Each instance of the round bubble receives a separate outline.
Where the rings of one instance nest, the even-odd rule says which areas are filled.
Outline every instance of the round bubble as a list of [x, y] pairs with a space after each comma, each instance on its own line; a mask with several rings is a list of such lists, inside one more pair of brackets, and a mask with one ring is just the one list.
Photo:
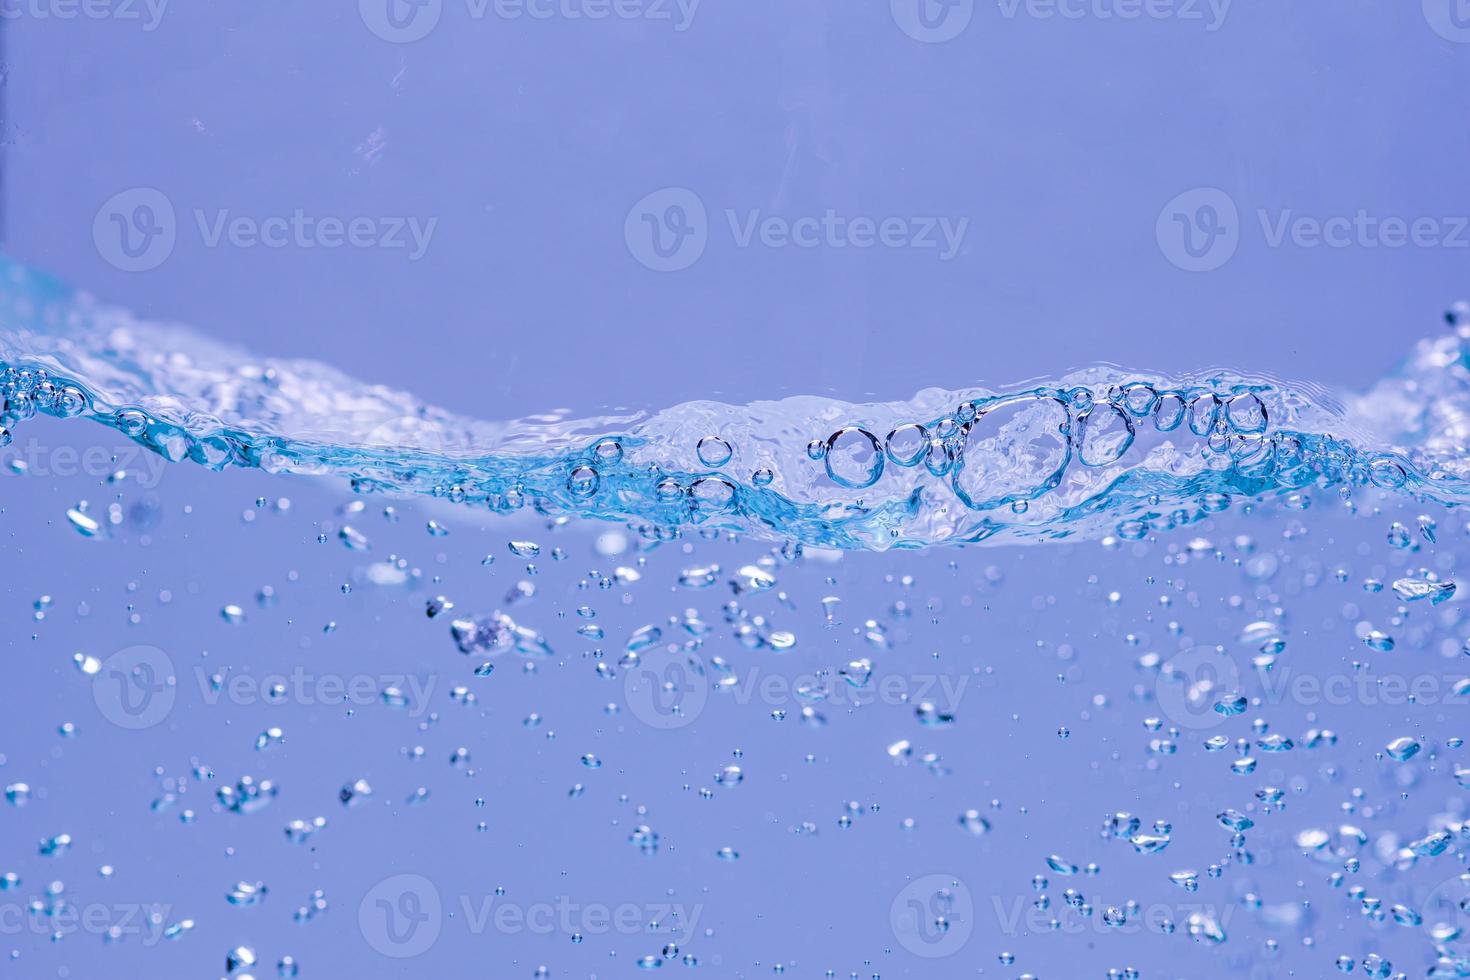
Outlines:
[[587, 498], [596, 494], [600, 483], [600, 476], [594, 468], [584, 465], [579, 465], [572, 470], [568, 477], [567, 487], [571, 495], [582, 498]]
[[1191, 401], [1189, 408], [1189, 424], [1191, 431], [1200, 436], [1208, 436], [1214, 429], [1219, 416], [1220, 404], [1219, 398], [1212, 393], [1205, 393], [1198, 396]]
[[953, 466], [952, 486], [963, 503], [971, 509], [982, 510], [1006, 506], [1018, 500], [1035, 498], [1055, 488], [1071, 459], [1070, 420], [1065, 406], [1057, 399], [1044, 396], [1024, 396], [989, 408], [970, 428]]
[[826, 442], [825, 456], [826, 470], [830, 480], [848, 489], [863, 489], [876, 483], [881, 476], [884, 468], [884, 454], [876, 437], [871, 433], [859, 427], [844, 427], [831, 435]]
[[1187, 410], [1187, 406], [1182, 396], [1176, 392], [1164, 392], [1159, 395], [1154, 414], [1155, 427], [1160, 431], [1171, 431], [1177, 428], [1183, 423]]
[[926, 427], [918, 423], [908, 423], [899, 426], [888, 433], [885, 443], [885, 447], [888, 458], [898, 466], [909, 467], [917, 465], [923, 457], [928, 447], [929, 437]]
[[1102, 466], [1115, 462], [1123, 456], [1134, 440], [1135, 434], [1133, 423], [1121, 409], [1111, 404], [1103, 404], [1095, 406], [1079, 420], [1079, 458], [1085, 466]]
[[1225, 407], [1226, 420], [1235, 431], [1243, 433], [1260, 433], [1266, 430], [1268, 422], [1267, 408], [1258, 396], [1250, 392], [1245, 392], [1235, 396], [1228, 401]]
[[724, 465], [732, 458], [733, 450], [730, 444], [720, 437], [711, 435], [701, 439], [697, 445], [697, 451], [700, 461], [708, 466], [717, 467]]

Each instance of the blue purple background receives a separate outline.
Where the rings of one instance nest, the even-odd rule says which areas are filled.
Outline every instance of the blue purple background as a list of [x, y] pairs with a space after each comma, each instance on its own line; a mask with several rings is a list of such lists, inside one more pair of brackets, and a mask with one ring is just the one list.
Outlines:
[[[769, 546], [699, 540], [653, 552], [638, 584], [604, 591], [577, 583], [637, 557], [598, 555], [592, 527], [546, 528], [400, 502], [401, 523], [338, 514], [343, 487], [136, 463], [149, 486], [104, 484], [106, 469], [66, 466], [63, 445], [129, 452], [111, 431], [41, 421], [16, 432], [33, 474], [4, 477], [4, 530], [18, 569], [5, 583], [7, 683], [0, 692], [0, 772], [36, 790], [26, 808], [4, 808], [4, 865], [25, 879], [10, 906], [60, 878], [78, 905], [159, 902], [199, 926], [177, 944], [5, 934], [3, 976], [212, 976], [235, 944], [301, 960], [303, 976], [585, 976], [626, 976], [667, 940], [660, 932], [571, 937], [445, 921], [438, 941], [418, 958], [383, 958], [359, 924], [359, 903], [385, 876], [423, 874], [446, 900], [538, 902], [703, 906], [690, 951], [708, 976], [887, 976], [1091, 976], [1132, 963], [1150, 976], [1326, 976], [1335, 955], [1393, 949], [1401, 968], [1419, 968], [1425, 943], [1359, 921], [1288, 843], [1297, 828], [1330, 821], [1357, 784], [1395, 820], [1446, 804], [1438, 790], [1400, 800], [1404, 777], [1373, 754], [1414, 725], [1447, 727], [1450, 710], [1289, 704], [1231, 721], [1234, 737], [1259, 713], [1293, 734], [1325, 720], [1343, 732], [1338, 775], [1302, 752], [1242, 780], [1187, 736], [1178, 760], [1150, 757], [1136, 656], [1184, 639], [1233, 644], [1242, 625], [1285, 604], [1318, 673], [1342, 672], [1361, 654], [1345, 604], [1387, 620], [1393, 597], [1365, 599], [1356, 581], [1422, 558], [1383, 553], [1384, 514], [1353, 521], [1321, 501], [1279, 581], [1252, 581], [1229, 561], [1198, 563], [1175, 590], [1165, 560], [1182, 540], [1110, 553], [1091, 545], [815, 560], [778, 573], [795, 609], [763, 596], [747, 605], [800, 637], [787, 658], [741, 650], [718, 619], [729, 589], [689, 595], [673, 587], [680, 568], [717, 560], [728, 574]], [[264, 353], [309, 356], [479, 418], [827, 390], [852, 399], [1057, 373], [1098, 359], [1177, 371], [1217, 363], [1350, 385], [1371, 382], [1463, 292], [1465, 249], [1267, 246], [1253, 212], [1452, 218], [1463, 211], [1467, 132], [1460, 108], [1470, 48], [1439, 33], [1420, 5], [1232, 6], [1217, 31], [1187, 19], [1043, 18], [980, 4], [962, 33], [940, 44], [909, 37], [889, 8], [703, 2], [684, 32], [665, 21], [473, 18], [451, 1], [426, 37], [403, 45], [376, 36], [353, 6], [169, 5], [154, 31], [120, 18], [6, 19], [6, 236], [9, 253], [150, 316], [181, 320]], [[614, 661], [631, 630], [695, 605], [717, 629], [704, 652], [786, 679], [868, 655], [908, 693], [934, 675], [970, 679], [951, 729], [927, 729], [903, 702], [825, 711], [826, 728], [802, 727], [797, 698], [712, 701], [689, 728], [664, 733], [602, 705], [625, 700], [623, 681], [598, 678], [572, 609], [595, 605]], [[1180, 937], [1006, 931], [1004, 919], [1053, 851], [1104, 870], [1075, 882], [1091, 899], [1230, 908], [1230, 944], [1212, 951]], [[438, 219], [430, 249], [415, 262], [398, 250], [205, 247], [187, 215], [194, 207], [238, 214]], [[504, 545], [519, 535], [566, 548], [567, 561], [537, 560], [539, 595], [523, 613], [559, 650], [532, 676], [510, 655], [481, 680], [422, 604], [442, 592], [464, 613], [492, 610], [526, 571]], [[722, 222], [725, 207], [796, 217], [831, 208], [856, 217], [968, 217], [963, 250], [737, 247]], [[303, 667], [331, 677], [431, 676], [438, 719], [379, 705], [207, 703], [197, 673], [227, 667], [257, 675]], [[69, 657], [77, 650], [103, 657], [138, 642], [167, 651], [181, 684], [168, 718], [141, 733], [111, 727]], [[661, 273], [641, 265], [624, 229], [634, 203], [666, 186], [692, 189], [712, 216], [705, 252], [687, 269]], [[1215, 271], [1190, 273], [1172, 264], [1155, 226], [1169, 200], [1198, 186], [1225, 190], [1242, 214], [1237, 252]], [[125, 273], [92, 234], [104, 202], [135, 187], [157, 188], [179, 212], [176, 247], [155, 269]], [[891, 906], [912, 878], [937, 873], [963, 881], [977, 910], [951, 956], [925, 960], [895, 936]], [[1291, 790], [1289, 815], [1258, 818], [1257, 867], [1187, 896], [1166, 873], [1220, 859], [1229, 836], [1212, 818], [1267, 782]], [[1155, 859], [1095, 835], [1103, 814], [1119, 809], [1176, 822], [1178, 841]], [[1262, 927], [1236, 903], [1249, 888], [1275, 904], [1314, 899], [1316, 945]], [[82, 539], [62, 515], [81, 498], [101, 508], [157, 507], [155, 528], [125, 518], [110, 541]], [[211, 807], [214, 788], [244, 775], [274, 779], [282, 795], [263, 812], [241, 817]], [[417, 590], [340, 589], [359, 566], [395, 553], [423, 571]], [[1253, 524], [1232, 513], [1199, 530], [1221, 546], [1248, 532], [1275, 548], [1292, 515]], [[196, 760], [216, 772], [158, 814], [148, 806]], [[310, 850], [284, 840], [285, 821], [323, 815], [331, 821]], [[223, 894], [239, 879], [270, 885], [264, 905], [232, 909]], [[347, 519], [373, 538], [371, 556], [346, 551], [333, 535]], [[377, 789], [366, 807], [344, 810], [336, 790], [362, 776]], [[876, 654], [856, 630], [873, 617], [894, 632], [894, 649]], [[77, 841], [68, 857], [38, 858], [32, 842], [65, 830]], [[332, 907], [304, 927], [289, 914], [319, 887]], [[660, 831], [660, 854], [645, 858], [626, 838], [639, 823]], [[711, 778], [740, 748], [746, 782], [728, 791]], [[1437, 648], [1405, 641], [1420, 673], [1442, 669]], [[287, 744], [261, 756], [252, 742], [268, 724], [285, 729]], [[956, 825], [970, 807], [993, 823], [978, 839]], [[841, 595], [840, 626], [825, 626], [819, 599]], [[449, 767], [456, 746], [471, 749], [473, 777]], [[887, 746], [912, 740], [914, 760], [894, 767]], [[951, 774], [937, 779], [919, 758], [932, 750]], [[447, 698], [456, 683], [476, 691], [475, 707]], [[233, 601], [249, 613], [240, 627], [218, 616]], [[424, 534], [428, 515], [450, 524], [448, 539]], [[251, 599], [267, 583], [281, 596], [270, 610]], [[55, 600], [43, 622], [28, 618], [43, 593]], [[1278, 959], [1260, 960], [1268, 934], [1283, 942]]]
[[[1172, 17], [1101, 18], [1076, 0], [1082, 18], [1032, 16], [1033, 7], [977, 2], [963, 32], [945, 43], [920, 43], [900, 30], [890, 5], [702, 1], [684, 31], [675, 20], [472, 17], [467, 0], [443, 0], [435, 28], [415, 43], [389, 43], [370, 31], [355, 4], [168, 4], [151, 32], [148, 18], [7, 19], [7, 236], [10, 253], [150, 316], [178, 319], [268, 353], [322, 358], [361, 378], [395, 384], [465, 414], [501, 418], [554, 407], [655, 406], [711, 395], [738, 402], [787, 392], [906, 398], [919, 387], [1012, 382], [1102, 360], [1171, 371], [1226, 364], [1357, 385], [1373, 379], [1461, 293], [1467, 248], [1269, 247], [1254, 212], [1260, 208], [1311, 216], [1448, 217], [1465, 214], [1463, 179], [1470, 143], [1460, 97], [1470, 82], [1470, 49], [1433, 29], [1454, 0], [1333, 6], [1230, 3], [1216, 30], [1209, 5], [1179, 0]], [[780, 215], [967, 216], [963, 252], [946, 262], [929, 250], [736, 247], [723, 219], [724, 208]], [[414, 263], [400, 250], [205, 247], [187, 215], [196, 208], [261, 218], [300, 209], [317, 216], [438, 218], [430, 250]], [[99, 256], [91, 235], [95, 214], [115, 194], [139, 186], [159, 188], [177, 207], [184, 230], [170, 259], [146, 274], [123, 274]], [[635, 201], [670, 185], [699, 193], [715, 222], [704, 256], [683, 272], [655, 274], [631, 257], [622, 230]], [[1213, 186], [1232, 196], [1242, 215], [1238, 253], [1213, 273], [1184, 273], [1161, 254], [1155, 219], [1178, 193]]]

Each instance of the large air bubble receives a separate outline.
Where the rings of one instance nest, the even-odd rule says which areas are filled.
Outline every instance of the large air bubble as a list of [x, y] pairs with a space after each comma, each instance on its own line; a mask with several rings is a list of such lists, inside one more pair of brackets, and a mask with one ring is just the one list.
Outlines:
[[840, 486], [851, 489], [862, 489], [874, 485], [882, 475], [884, 467], [884, 455], [878, 439], [871, 433], [859, 427], [845, 427], [832, 434], [826, 442], [825, 457], [826, 472], [830, 479]]
[[970, 427], [954, 465], [952, 483], [957, 496], [971, 509], [986, 510], [1037, 497], [1056, 487], [1071, 457], [1070, 420], [1063, 402], [1048, 396], [1026, 396], [990, 406]]
[[1135, 435], [1134, 427], [1130, 418], [1116, 406], [1108, 404], [1096, 404], [1089, 412], [1078, 420], [1079, 458], [1084, 465], [1096, 467], [1111, 464], [1121, 458], [1133, 442]]

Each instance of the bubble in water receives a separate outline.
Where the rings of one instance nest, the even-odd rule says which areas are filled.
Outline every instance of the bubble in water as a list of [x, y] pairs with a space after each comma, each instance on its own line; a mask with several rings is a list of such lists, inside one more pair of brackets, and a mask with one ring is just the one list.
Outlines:
[[991, 830], [991, 824], [978, 810], [970, 809], [963, 812], [959, 818], [959, 824], [965, 831], [974, 836], [983, 836]]
[[66, 511], [66, 517], [75, 530], [86, 538], [98, 538], [105, 535], [104, 526], [87, 514], [85, 510], [85, 504], [81, 504]]
[[1438, 582], [1421, 579], [1402, 578], [1393, 583], [1392, 588], [1405, 602], [1416, 601], [1429, 598], [1434, 606], [1451, 598], [1457, 589], [1453, 582]]
[[285, 737], [283, 730], [278, 727], [270, 727], [261, 732], [255, 740], [255, 747], [257, 751], [263, 751], [284, 743]]
[[230, 904], [238, 906], [252, 906], [257, 905], [264, 900], [269, 890], [264, 883], [239, 881], [225, 897]]
[[338, 532], [339, 538], [346, 547], [352, 550], [362, 551], [370, 548], [369, 539], [359, 531], [350, 526], [344, 525]]
[[1421, 746], [1418, 740], [1407, 736], [1393, 739], [1386, 747], [1386, 751], [1390, 758], [1401, 762], [1406, 761], [1419, 753]]
[[662, 629], [656, 625], [650, 624], [636, 629], [626, 643], [626, 650], [631, 653], [636, 653], [657, 644], [662, 638]]
[[1369, 630], [1363, 638], [1366, 645], [1380, 652], [1391, 652], [1395, 646], [1395, 642], [1392, 636], [1376, 630]]
[[724, 480], [716, 478], [699, 478], [690, 488], [689, 496], [698, 512], [707, 513], [720, 513], [729, 509], [734, 502], [737, 492], [734, 485]]
[[1217, 396], [1212, 393], [1205, 393], [1195, 397], [1190, 403], [1188, 413], [1189, 426], [1194, 435], [1207, 436], [1214, 431], [1220, 412], [1221, 403]]
[[874, 485], [882, 475], [884, 467], [884, 456], [877, 438], [871, 433], [859, 427], [845, 427], [833, 433], [827, 440], [825, 446], [825, 467], [828, 477], [840, 486], [850, 489], [863, 489]]
[[1131, 445], [1135, 437], [1133, 423], [1119, 408], [1109, 404], [1096, 405], [1079, 420], [1080, 444], [1079, 458], [1084, 465], [1093, 466], [1108, 465], [1120, 459]]
[[588, 498], [595, 495], [600, 485], [600, 476], [597, 470], [590, 466], [584, 465], [578, 465], [572, 469], [567, 478], [567, 489], [573, 496], [581, 498]]
[[746, 593], [764, 591], [775, 587], [777, 580], [773, 574], [756, 565], [746, 565], [739, 568], [730, 581], [731, 588], [738, 595]]
[[1254, 826], [1254, 821], [1243, 813], [1233, 809], [1227, 809], [1217, 815], [1217, 819], [1226, 827], [1237, 832], [1243, 832]]
[[1223, 944], [1227, 938], [1226, 933], [1216, 918], [1207, 912], [1203, 911], [1191, 912], [1186, 921], [1187, 933], [1195, 940], [1212, 946]]
[[1056, 873], [1065, 876], [1075, 876], [1078, 872], [1078, 866], [1070, 862], [1058, 855], [1052, 854], [1045, 860], [1049, 868]]
[[733, 447], [719, 436], [709, 435], [700, 439], [696, 447], [698, 457], [706, 466], [719, 467], [729, 462], [733, 455]]
[[1231, 398], [1225, 405], [1225, 416], [1231, 427], [1236, 431], [1242, 433], [1259, 433], [1266, 430], [1268, 423], [1268, 414], [1265, 405], [1257, 395], [1251, 392], [1244, 392]]
[[965, 437], [963, 449], [955, 458], [952, 484], [957, 496], [971, 510], [987, 510], [1036, 497], [1058, 486], [1071, 457], [1070, 417], [1061, 401], [1051, 398], [1025, 396], [992, 407], [974, 423]]
[[1123, 386], [1118, 394], [1123, 408], [1132, 416], [1136, 418], [1145, 418], [1154, 412], [1160, 400], [1160, 395], [1153, 387], [1145, 383], [1137, 382]]
[[1369, 478], [1373, 484], [1381, 488], [1391, 490], [1403, 487], [1407, 481], [1407, 473], [1402, 465], [1397, 461], [1389, 457], [1381, 457], [1372, 461], [1369, 466]]
[[1175, 884], [1189, 892], [1197, 892], [1199, 887], [1198, 873], [1193, 870], [1183, 870], [1177, 872], [1171, 873], [1170, 880]]
[[345, 784], [338, 793], [339, 800], [345, 807], [356, 807], [365, 803], [373, 794], [373, 787], [364, 779], [359, 779], [351, 783]]
[[645, 855], [650, 856], [656, 854], [659, 848], [659, 835], [646, 825], [641, 825], [632, 830], [628, 840]]
[[895, 464], [902, 467], [912, 467], [919, 463], [928, 449], [930, 438], [926, 427], [918, 423], [908, 423], [899, 426], [889, 432], [885, 440], [885, 450], [889, 459]]

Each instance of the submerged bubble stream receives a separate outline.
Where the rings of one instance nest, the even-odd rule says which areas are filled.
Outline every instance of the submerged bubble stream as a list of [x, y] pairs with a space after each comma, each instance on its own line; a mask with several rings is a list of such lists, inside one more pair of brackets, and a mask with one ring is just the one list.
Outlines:
[[100, 420], [171, 461], [349, 478], [356, 490], [425, 494], [507, 513], [524, 508], [626, 522], [654, 540], [698, 524], [843, 550], [905, 548], [951, 543], [1142, 535], [1186, 524], [1229, 506], [1230, 500], [1332, 484], [1371, 485], [1453, 505], [1470, 496], [1466, 449], [1470, 441], [1470, 324], [1452, 310], [1450, 334], [1419, 343], [1399, 370], [1362, 395], [1335, 396], [1315, 385], [1221, 372], [1172, 378], [1097, 366], [1048, 383], [1009, 391], [928, 389], [906, 402], [858, 404], [809, 395], [736, 406], [701, 400], [655, 412], [577, 419], [555, 414], [505, 422], [468, 421], [424, 404], [404, 393], [358, 382], [318, 362], [257, 358], [175, 326], [144, 321], [11, 262], [0, 271], [1, 442], [36, 413]]
[[[10, 834], [0, 882], [27, 931], [4, 942], [32, 973], [96, 958], [129, 977], [215, 969], [371, 973], [392, 960], [438, 976], [467, 961], [508, 976], [602, 976], [610, 963], [728, 976], [1074, 976], [1470, 976], [1470, 826], [1462, 723], [1470, 688], [1461, 520], [1410, 496], [1455, 500], [1462, 337], [1422, 344], [1405, 370], [1360, 399], [1235, 375], [1165, 381], [1103, 368], [1009, 393], [929, 392], [904, 405], [854, 406], [815, 398], [741, 408], [703, 404], [613, 422], [542, 419], [501, 426], [457, 420], [311, 364], [253, 361], [163, 328], [125, 326], [98, 335], [91, 313], [45, 336], [18, 328], [7, 349], [6, 423], [51, 444], [17, 469], [5, 529], [28, 574], [14, 577], [9, 737], [0, 756]], [[959, 539], [918, 535], [995, 520], [988, 542], [1104, 535], [1097, 546], [877, 553], [889, 525], [906, 547]], [[91, 467], [56, 465], [70, 444], [122, 429], [166, 458], [201, 462], [152, 479], [109, 438]], [[346, 480], [292, 481], [269, 473], [348, 476], [358, 488], [421, 491], [419, 500], [345, 497]], [[554, 905], [568, 914], [537, 932], [489, 913], [537, 914]], [[751, 525], [753, 500], [776, 542], [714, 531]], [[649, 537], [569, 517], [628, 515]], [[799, 529], [855, 550], [801, 549], [788, 539]], [[1282, 493], [1279, 507], [1230, 506], [1232, 495]], [[636, 909], [624, 931], [603, 927], [602, 907]], [[98, 418], [110, 427], [62, 425], [48, 416]], [[140, 924], [128, 918], [135, 897], [157, 913]], [[1184, 535], [1154, 532], [1201, 517]]]

